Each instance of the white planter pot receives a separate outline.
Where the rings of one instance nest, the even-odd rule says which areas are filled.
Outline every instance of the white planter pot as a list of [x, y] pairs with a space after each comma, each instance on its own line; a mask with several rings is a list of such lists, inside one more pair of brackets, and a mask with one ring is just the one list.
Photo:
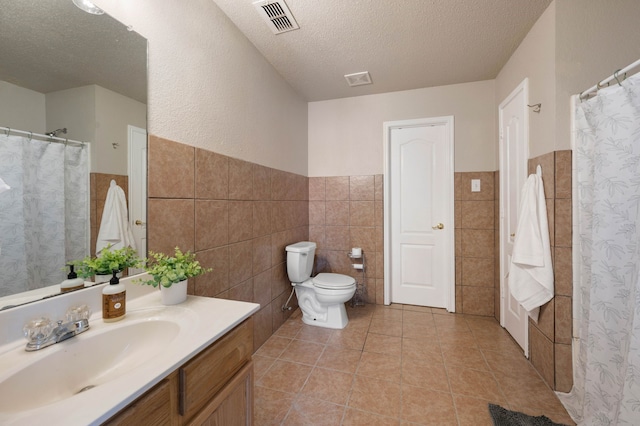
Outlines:
[[172, 284], [171, 287], [166, 287], [160, 286], [162, 303], [165, 305], [173, 305], [181, 303], [185, 301], [187, 297], [187, 279], [178, 283]]

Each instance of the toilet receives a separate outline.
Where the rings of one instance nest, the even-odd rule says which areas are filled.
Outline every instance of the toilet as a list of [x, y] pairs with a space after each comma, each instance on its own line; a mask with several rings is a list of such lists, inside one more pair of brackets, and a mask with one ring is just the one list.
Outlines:
[[349, 323], [344, 303], [352, 298], [356, 290], [356, 282], [354, 278], [343, 274], [327, 273], [321, 273], [314, 277], [311, 277], [316, 247], [314, 242], [303, 241], [286, 246], [287, 258], [287, 273], [296, 294], [299, 306], [303, 314], [302, 319], [305, 324], [334, 329], [342, 329]]

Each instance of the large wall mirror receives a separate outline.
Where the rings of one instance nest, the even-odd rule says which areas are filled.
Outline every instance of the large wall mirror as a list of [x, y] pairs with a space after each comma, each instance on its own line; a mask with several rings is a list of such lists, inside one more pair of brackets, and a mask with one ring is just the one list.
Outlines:
[[[94, 254], [107, 194], [112, 182], [125, 192], [130, 224], [140, 257], [146, 256], [146, 182], [147, 40], [107, 14], [94, 15], [81, 10], [70, 0], [24, 1], [0, 0], [0, 147], [9, 150], [0, 156], [0, 199], [0, 309], [48, 297], [59, 292], [58, 284], [66, 279], [65, 263]], [[60, 206], [32, 200], [32, 192], [44, 192], [44, 200], [50, 200], [48, 184], [60, 175], [65, 178], [75, 173], [82, 164], [87, 188], [67, 182]], [[50, 151], [76, 145], [74, 141], [86, 142], [77, 157], [87, 156], [83, 163], [63, 152], [61, 161], [48, 158]], [[24, 151], [34, 140], [45, 146], [36, 163], [23, 161]], [[47, 253], [61, 239], [67, 253], [62, 260]], [[26, 222], [30, 216], [42, 219], [36, 226]], [[29, 178], [36, 182], [35, 190], [26, 189]], [[73, 205], [74, 198], [82, 199], [79, 205]], [[21, 251], [27, 254], [20, 259]]]

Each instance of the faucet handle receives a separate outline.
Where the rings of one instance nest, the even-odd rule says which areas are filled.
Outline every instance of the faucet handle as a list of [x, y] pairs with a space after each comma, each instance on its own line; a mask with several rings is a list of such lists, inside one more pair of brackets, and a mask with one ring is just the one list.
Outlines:
[[42, 342], [46, 340], [51, 334], [55, 326], [51, 321], [51, 320], [45, 317], [34, 319], [26, 323], [23, 328], [23, 332], [25, 337], [31, 342]]
[[70, 307], [67, 311], [65, 316], [67, 321], [76, 322], [82, 320], [88, 320], [91, 314], [90, 308], [86, 304]]

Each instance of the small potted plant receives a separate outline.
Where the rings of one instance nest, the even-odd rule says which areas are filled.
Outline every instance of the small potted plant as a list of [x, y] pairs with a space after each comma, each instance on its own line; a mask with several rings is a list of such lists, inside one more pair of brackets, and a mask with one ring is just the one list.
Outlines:
[[139, 258], [135, 249], [128, 247], [112, 250], [110, 245], [102, 249], [98, 257], [87, 257], [84, 259], [73, 263], [77, 270], [77, 274], [83, 278], [87, 278], [95, 275], [95, 283], [109, 281], [112, 276], [114, 270], [120, 273], [126, 269], [132, 267], [136, 268], [141, 266], [141, 259]]
[[149, 251], [151, 259], [147, 259], [146, 265], [144, 268], [152, 277], [152, 279], [146, 280], [138, 280], [137, 282], [155, 287], [160, 286], [163, 304], [168, 305], [178, 304], [186, 300], [187, 294], [187, 278], [196, 277], [211, 271], [213, 269], [207, 268], [203, 268], [195, 258], [195, 254], [188, 251], [184, 253], [176, 246], [174, 256], [170, 256], [160, 253]]

